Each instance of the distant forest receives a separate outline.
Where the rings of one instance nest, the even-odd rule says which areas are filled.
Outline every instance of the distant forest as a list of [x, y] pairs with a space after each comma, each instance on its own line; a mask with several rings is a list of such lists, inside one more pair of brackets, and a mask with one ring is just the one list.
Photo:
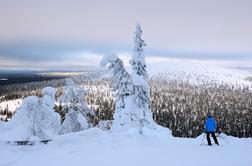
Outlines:
[[[223, 132], [229, 135], [240, 137], [252, 137], [252, 91], [246, 86], [215, 83], [208, 81], [198, 84], [190, 84], [188, 79], [172, 80], [165, 76], [165, 74], [160, 74], [149, 79], [149, 83], [151, 87], [151, 109], [153, 113], [153, 117], [156, 122], [161, 125], [169, 128], [174, 136], [179, 137], [196, 137], [204, 131], [204, 122], [208, 114], [212, 115], [216, 118], [218, 125], [218, 132]], [[86, 101], [97, 114], [93, 118], [93, 124], [97, 125], [100, 120], [113, 120], [114, 104], [115, 103], [113, 94], [110, 88], [111, 80], [109, 77], [101, 77], [98, 75], [82, 75], [71, 78], [75, 81], [74, 82], [83, 86], [87, 91]], [[30, 95], [41, 95], [41, 88], [48, 86], [57, 87], [57, 96], [60, 96], [62, 92], [62, 88], [65, 83], [65, 79], [59, 79], [55, 80], [34, 82], [24, 84], [0, 85], [0, 102], [2, 101], [23, 98]], [[4, 110], [0, 110], [0, 114], [8, 115], [8, 119], [13, 116], [11, 112], [9, 112], [8, 108]], [[64, 120], [64, 114], [61, 110], [62, 107], [59, 105], [54, 107]]]
[[0, 80], [1, 79], [5, 79], [0, 81], [0, 86], [4, 85], [8, 85], [20, 83], [38, 82], [42, 81], [46, 81], [56, 79], [58, 79], [67, 78], [63, 76], [55, 76], [45, 75], [29, 74], [1, 74]]

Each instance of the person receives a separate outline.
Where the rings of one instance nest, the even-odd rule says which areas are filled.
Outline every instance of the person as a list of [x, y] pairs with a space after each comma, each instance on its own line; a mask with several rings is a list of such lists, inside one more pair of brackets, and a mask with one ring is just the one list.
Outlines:
[[219, 145], [218, 141], [215, 135], [216, 127], [216, 122], [214, 118], [210, 115], [209, 115], [205, 123], [205, 128], [207, 136], [205, 137], [207, 137], [208, 145], [210, 146], [212, 145], [210, 137], [210, 133], [213, 138], [215, 143], [215, 144]]

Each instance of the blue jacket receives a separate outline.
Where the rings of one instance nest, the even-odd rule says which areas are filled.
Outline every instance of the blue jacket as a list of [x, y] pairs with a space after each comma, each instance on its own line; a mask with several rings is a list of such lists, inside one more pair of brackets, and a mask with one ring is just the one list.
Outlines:
[[216, 128], [216, 122], [214, 118], [212, 117], [208, 117], [208, 118], [205, 123], [205, 128], [207, 132], [215, 132]]

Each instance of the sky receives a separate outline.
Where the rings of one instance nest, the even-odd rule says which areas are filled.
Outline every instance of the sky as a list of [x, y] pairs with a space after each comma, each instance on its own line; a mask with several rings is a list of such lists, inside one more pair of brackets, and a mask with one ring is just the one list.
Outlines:
[[115, 52], [125, 59], [129, 59], [132, 53], [133, 47], [133, 34], [137, 21], [141, 24], [143, 31], [143, 37], [147, 45], [145, 51], [148, 63], [164, 59], [168, 60], [173, 58], [208, 61], [214, 64], [220, 64], [235, 67], [252, 67], [252, 0], [246, 0], [139, 0], [56, 0], [0, 0], [0, 69], [80, 69], [90, 66], [98, 66], [102, 55], [108, 53]]

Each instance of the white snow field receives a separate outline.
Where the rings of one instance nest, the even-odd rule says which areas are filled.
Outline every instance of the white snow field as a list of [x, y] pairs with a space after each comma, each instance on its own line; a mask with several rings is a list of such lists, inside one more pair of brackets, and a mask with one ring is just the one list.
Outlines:
[[195, 139], [189, 138], [176, 138], [171, 136], [169, 132], [165, 135], [161, 135], [157, 133], [150, 133], [145, 130], [144, 135], [140, 135], [134, 131], [129, 131], [126, 133], [109, 133], [96, 128], [92, 128], [84, 131], [72, 133], [55, 137], [53, 140], [46, 145], [37, 143], [33, 146], [17, 146], [6, 144], [2, 141], [0, 143], [0, 166], [84, 166], [167, 166], [231, 166], [252, 166], [252, 160], [251, 156], [252, 152], [252, 139], [241, 139], [223, 135], [221, 136], [230, 143], [225, 143], [222, 139], [218, 138], [221, 146], [215, 146], [200, 145], [202, 139], [202, 135]]
[[[0, 110], [5, 110], [7, 107], [10, 112], [15, 112], [16, 109], [21, 105], [22, 101], [22, 99], [18, 99], [14, 100], [11, 100], [0, 102]], [[3, 119], [1, 118], [5, 119], [7, 115], [4, 115], [0, 114], [0, 119]]]
[[22, 102], [22, 99], [17, 99], [15, 100], [11, 100], [0, 102], [0, 109], [4, 110], [7, 106], [8, 108], [8, 110], [12, 112], [15, 112], [16, 108], [20, 106]]
[[147, 65], [147, 69], [150, 76], [154, 76], [158, 74], [162, 74], [164, 75], [171, 80], [185, 80], [192, 84], [199, 84], [208, 82], [217, 83], [223, 83], [235, 85], [244, 85], [251, 86], [252, 82], [246, 80], [246, 78], [252, 75], [252, 73], [248, 71], [225, 67], [226, 66], [211, 63], [208, 61], [197, 61], [181, 59], [174, 59], [162, 58], [159, 62], [155, 62], [148, 64]]

